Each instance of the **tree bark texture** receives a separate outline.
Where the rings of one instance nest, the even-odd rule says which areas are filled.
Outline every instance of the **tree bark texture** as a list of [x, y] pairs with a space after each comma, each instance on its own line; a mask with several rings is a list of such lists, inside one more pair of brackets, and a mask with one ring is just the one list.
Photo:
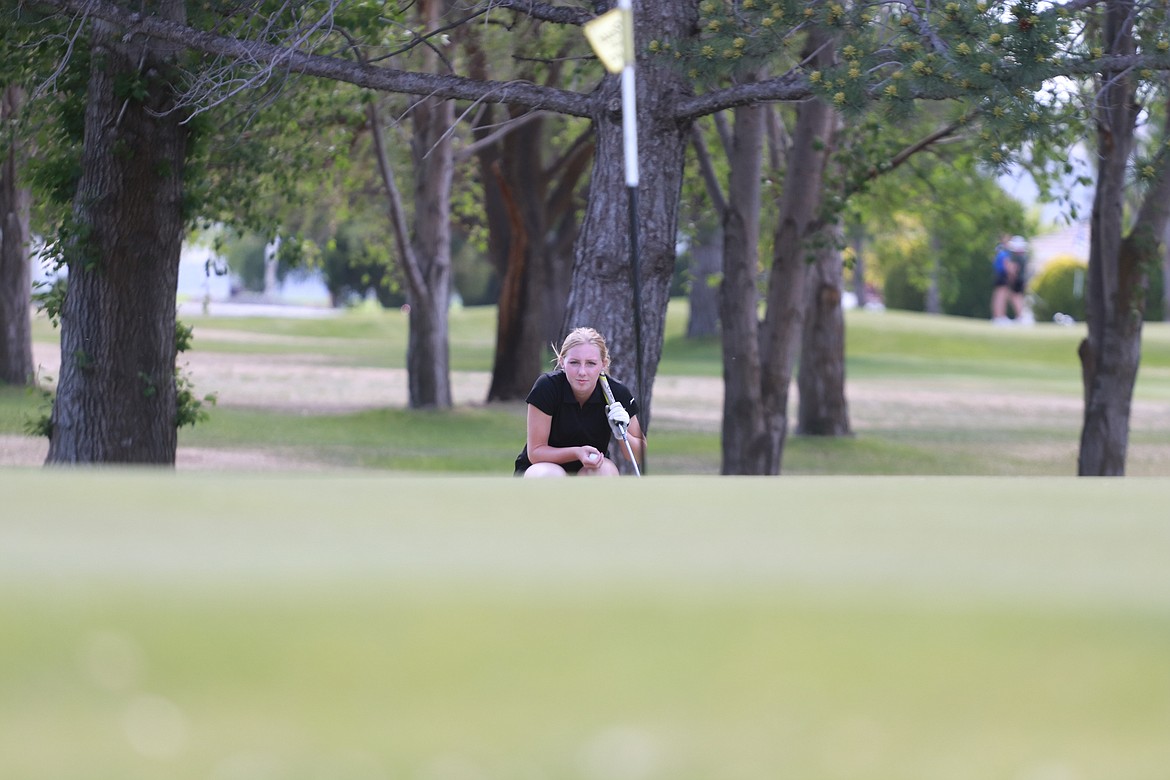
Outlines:
[[[23, 145], [15, 132], [9, 138], [6, 152], [0, 162], [0, 383], [28, 385], [36, 381], [31, 345], [30, 295], [31, 279], [29, 246], [31, 197], [29, 189], [21, 183]], [[6, 126], [20, 112], [25, 99], [23, 89], [9, 84], [0, 95], [0, 126]]]
[[[1120, 476], [1125, 472], [1132, 395], [1139, 362], [1146, 271], [1140, 265], [1140, 254], [1122, 240], [1127, 166], [1133, 146], [1138, 107], [1136, 103], [1137, 81], [1132, 74], [1118, 73], [1101, 80], [1096, 97], [1098, 172], [1092, 211], [1086, 298], [1087, 336], [1079, 346], [1085, 401], [1077, 473], [1082, 476]], [[1132, 0], [1106, 0], [1104, 38], [1112, 55], [1133, 52]]]
[[[639, 62], [637, 77], [638, 144], [640, 173], [638, 223], [641, 305], [642, 371], [637, 370], [637, 341], [633, 323], [633, 286], [631, 279], [629, 200], [624, 173], [619, 78], [607, 76], [595, 91], [592, 102], [596, 147], [588, 204], [576, 246], [571, 291], [562, 331], [579, 326], [595, 327], [604, 335], [611, 350], [613, 376], [631, 386], [643, 411], [639, 416], [643, 429], [649, 431], [654, 373], [661, 355], [670, 284], [674, 268], [678, 209], [690, 122], [674, 119], [679, 101], [690, 95], [691, 85], [684, 75], [670, 64], [651, 59]], [[640, 5], [636, 29], [639, 52], [652, 36], [681, 41], [692, 34], [697, 8], [682, 0], [651, 0]], [[637, 386], [640, 373], [646, 386]]]
[[[61, 316], [61, 364], [47, 463], [129, 463], [174, 465], [176, 451], [175, 320], [177, 277], [183, 231], [183, 174], [188, 133], [178, 112], [167, 113], [173, 96], [167, 79], [174, 47], [127, 35], [97, 21], [91, 36], [91, 72], [87, 95], [82, 172], [74, 201], [71, 236], [65, 249], [69, 284]], [[170, 3], [162, 9], [173, 18], [182, 17], [182, 4]]]
[[746, 474], [761, 473], [763, 459], [768, 450], [766, 421], [762, 414], [762, 393], [759, 346], [759, 263], [758, 246], [762, 155], [766, 125], [766, 109], [760, 105], [736, 108], [728, 153], [729, 163], [728, 196], [725, 203], [723, 224], [724, 244], [723, 249], [724, 275], [720, 290], [720, 310], [723, 360], [724, 398], [721, 433], [723, 474]]
[[[451, 292], [450, 197], [454, 165], [450, 130], [455, 122], [454, 101], [438, 98], [424, 97], [417, 100], [410, 112], [412, 127], [411, 143], [414, 178], [414, 225], [411, 239], [412, 253], [418, 265], [419, 275], [407, 275], [407, 299], [410, 306], [407, 357], [409, 404], [411, 408], [450, 408], [452, 404], [449, 359], [449, 312]], [[442, 11], [442, 0], [426, 0], [418, 6], [427, 29], [437, 28]], [[437, 68], [439, 59], [431, 49], [423, 48], [424, 67], [430, 70]]]
[[808, 301], [803, 330], [797, 382], [798, 390], [798, 418], [796, 432], [802, 435], [825, 436], [852, 436], [845, 387], [845, 323], [842, 305], [843, 265], [840, 247], [843, 240], [843, 233], [838, 224], [824, 227], [825, 239], [818, 243], [815, 262], [809, 272], [807, 288]]

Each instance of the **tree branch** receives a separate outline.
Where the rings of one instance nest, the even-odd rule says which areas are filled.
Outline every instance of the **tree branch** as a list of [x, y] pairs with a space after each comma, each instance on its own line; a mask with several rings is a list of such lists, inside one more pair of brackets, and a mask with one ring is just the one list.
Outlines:
[[566, 153], [546, 169], [548, 173], [557, 176], [557, 184], [547, 199], [550, 222], [560, 220], [571, 209], [573, 196], [581, 179], [587, 171], [587, 167], [595, 151], [594, 131], [591, 123], [572, 143]]
[[489, 0], [487, 7], [489, 11], [495, 8], [502, 8], [522, 13], [534, 19], [556, 23], [580, 26], [594, 18], [595, 14], [584, 9], [552, 5], [534, 0]]
[[[1134, 233], [1140, 227], [1148, 230], [1150, 236], [1159, 237], [1166, 233], [1167, 224], [1170, 223], [1170, 149], [1164, 142], [1149, 163], [1148, 174], [1144, 169], [1143, 174], [1149, 177], [1150, 183], [1135, 220]], [[1170, 138], [1170, 95], [1164, 101], [1163, 110], [1164, 114], [1162, 138]]]
[[[518, 105], [573, 116], [590, 117], [592, 100], [590, 95], [522, 81], [494, 82], [456, 76], [419, 73], [357, 63], [335, 57], [314, 54], [277, 45], [216, 34], [149, 15], [128, 13], [108, 0], [40, 0], [46, 6], [119, 25], [129, 33], [138, 33], [251, 65], [341, 81], [377, 91]], [[776, 78], [741, 84], [680, 100], [674, 115], [676, 120], [687, 121], [728, 108], [763, 102], [800, 102], [816, 96], [805, 73], [797, 69]], [[1033, 87], [1059, 75], [1082, 76], [1144, 68], [1170, 72], [1170, 54], [1140, 54], [1089, 59], [1070, 59], [1036, 72]], [[498, 0], [494, 6], [533, 14], [535, 18], [561, 19], [556, 7], [529, 0]], [[944, 99], [969, 97], [969, 92], [955, 84], [917, 90], [903, 98], [916, 99]], [[585, 19], [585, 11], [562, 9], [569, 17]], [[869, 97], [880, 100], [882, 86], [872, 87]], [[1088, 3], [1092, 0], [1073, 0]]]
[[546, 116], [548, 112], [540, 111], [533, 111], [502, 122], [489, 134], [470, 143], [465, 145], [455, 152], [456, 156], [461, 161], [469, 158], [485, 147], [494, 144], [513, 131], [532, 121]]
[[725, 112], [721, 111], [712, 115], [724, 155], [730, 158], [733, 153], [734, 146], [733, 133], [727, 121]]
[[412, 294], [426, 298], [427, 283], [417, 258], [408, 239], [409, 233], [403, 202], [385, 146], [383, 135], [384, 130], [379, 116], [376, 102], [370, 102], [367, 106], [367, 115], [370, 126], [378, 168], [387, 196], [388, 215], [407, 281]]
[[696, 122], [691, 128], [691, 135], [692, 145], [695, 150], [701, 173], [713, 206], [717, 213], [724, 214], [727, 208], [727, 201], [720, 184], [705, 141], [702, 130]]
[[960, 128], [966, 125], [969, 120], [968, 116], [942, 127], [918, 141], [908, 146], [892, 158], [887, 165], [887, 170], [893, 170], [900, 166], [915, 154], [941, 141], [950, 137]]
[[970, 122], [973, 116], [965, 115], [964, 117], [938, 129], [906, 147], [881, 166], [872, 166], [864, 174], [853, 181], [844, 196], [849, 197], [861, 190], [864, 185], [880, 176], [891, 172], [902, 166], [916, 154], [954, 135], [956, 131]]
[[729, 108], [761, 102], [795, 102], [812, 98], [814, 93], [806, 76], [801, 72], [791, 71], [783, 76], [758, 82], [743, 83], [727, 88], [680, 100], [674, 117], [680, 120], [691, 120]]
[[[675, 114], [676, 119], [685, 121], [729, 108], [761, 102], [800, 102], [817, 96], [804, 72], [792, 70], [782, 76], [758, 82], [738, 84], [724, 89], [716, 90], [679, 101]], [[1037, 70], [1030, 84], [1018, 84], [1013, 86], [1037, 88], [1046, 81], [1061, 76], [1088, 76], [1098, 74], [1110, 74], [1145, 68], [1161, 71], [1170, 71], [1170, 54], [1136, 54], [1120, 56], [1109, 56], [1090, 59], [1078, 58], [1061, 61], [1042, 70]], [[957, 82], [949, 85], [943, 84], [927, 88], [919, 88], [903, 97], [910, 99], [946, 100], [970, 98], [972, 93]], [[884, 86], [880, 84], [869, 88], [868, 97], [872, 100], [880, 100]]]
[[590, 116], [590, 96], [578, 93], [519, 81], [507, 82], [482, 81], [463, 77], [411, 72], [357, 63], [335, 57], [317, 55], [262, 42], [241, 40], [200, 30], [152, 16], [127, 12], [105, 0], [44, 0], [44, 5], [95, 18], [123, 27], [130, 33], [139, 33], [161, 40], [182, 44], [191, 49], [247, 63], [279, 68], [284, 71], [331, 79], [382, 92], [521, 105], [535, 109], [582, 117]]
[[767, 114], [768, 159], [771, 173], [777, 174], [782, 171], [786, 154], [792, 143], [791, 139], [776, 107], [770, 107]]

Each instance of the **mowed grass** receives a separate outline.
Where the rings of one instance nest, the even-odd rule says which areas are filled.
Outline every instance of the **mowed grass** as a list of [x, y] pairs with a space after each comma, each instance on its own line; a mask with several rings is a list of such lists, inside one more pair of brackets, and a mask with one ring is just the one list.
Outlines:
[[[854, 436], [842, 439], [789, 435], [782, 467], [786, 475], [1074, 475], [1082, 414], [1080, 368], [1076, 350], [1085, 328], [1041, 324], [1029, 329], [995, 328], [982, 321], [896, 312], [853, 312], [847, 316], [847, 388]], [[346, 413], [321, 413], [232, 403], [230, 389], [211, 386], [196, 373], [192, 377], [197, 393], [218, 393], [223, 404], [210, 408], [211, 420], [180, 432], [180, 447], [212, 451], [269, 452], [287, 458], [317, 462], [329, 468], [505, 475], [523, 441], [524, 411], [522, 403], [465, 406], [447, 412], [414, 411], [397, 406]], [[309, 361], [315, 366], [368, 369], [403, 369], [408, 320], [401, 312], [365, 308], [332, 318], [258, 318], [184, 317], [194, 328], [197, 353]], [[686, 340], [686, 306], [678, 301], [670, 307], [659, 377], [694, 382], [694, 408], [711, 412], [701, 420], [665, 414], [651, 420], [652, 445], [647, 474], [718, 474], [720, 467], [721, 358], [718, 339]], [[1127, 471], [1134, 476], [1170, 475], [1170, 324], [1150, 323], [1144, 328], [1142, 365], [1135, 393]], [[454, 372], [489, 372], [493, 361], [495, 309], [481, 306], [451, 312], [451, 364]], [[0, 433], [17, 434], [46, 407], [36, 394], [0, 387]], [[42, 318], [36, 325], [36, 339], [49, 343], [57, 336]], [[793, 388], [790, 421], [795, 421], [797, 392]]]
[[490, 478], [61, 471], [39, 470], [5, 482], [5, 510], [0, 529], [0, 778], [369, 780], [375, 778], [801, 780], [1163, 779], [1170, 762], [1170, 526], [1165, 519], [1166, 480], [839, 478], [740, 479], [687, 477], [555, 484]]

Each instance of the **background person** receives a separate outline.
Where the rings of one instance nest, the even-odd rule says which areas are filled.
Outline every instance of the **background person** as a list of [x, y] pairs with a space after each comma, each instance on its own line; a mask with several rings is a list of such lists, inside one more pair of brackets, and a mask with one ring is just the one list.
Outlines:
[[1012, 237], [1006, 245], [1010, 253], [1009, 268], [1009, 297], [1014, 319], [1017, 324], [1030, 324], [1034, 322], [1032, 314], [1027, 305], [1025, 293], [1027, 283], [1028, 243], [1023, 237], [1018, 235]]
[[[599, 381], [600, 375], [609, 369], [610, 359], [604, 338], [593, 328], [577, 328], [570, 332], [556, 353], [555, 369], [539, 376], [527, 397], [527, 430], [526, 445], [515, 461], [515, 474], [530, 477], [578, 475], [587, 476], [618, 476], [618, 466], [605, 455], [611, 436], [617, 436], [618, 423], [627, 425], [627, 437], [636, 457], [640, 460], [645, 447], [644, 436], [637, 418], [638, 406], [629, 389], [617, 380], [608, 379], [616, 403], [607, 407]], [[619, 448], [620, 455], [627, 456], [623, 448]]]
[[1009, 302], [1016, 322], [1028, 321], [1031, 315], [1027, 308], [1024, 294], [1026, 282], [1027, 241], [1021, 236], [1005, 236], [997, 246], [993, 264], [994, 281], [991, 305], [992, 321], [996, 324], [1009, 324], [1013, 321], [1006, 316]]

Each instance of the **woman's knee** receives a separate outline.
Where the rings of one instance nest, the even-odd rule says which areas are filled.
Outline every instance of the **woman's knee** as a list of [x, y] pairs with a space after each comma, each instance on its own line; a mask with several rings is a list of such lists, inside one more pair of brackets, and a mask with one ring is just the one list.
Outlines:
[[616, 464], [608, 458], [604, 458], [602, 462], [597, 468], [592, 470], [582, 469], [579, 475], [584, 476], [619, 476], [620, 472]]
[[563, 477], [568, 475], [565, 469], [558, 464], [549, 462], [539, 462], [532, 465], [525, 471], [523, 477], [528, 478], [555, 477]]

